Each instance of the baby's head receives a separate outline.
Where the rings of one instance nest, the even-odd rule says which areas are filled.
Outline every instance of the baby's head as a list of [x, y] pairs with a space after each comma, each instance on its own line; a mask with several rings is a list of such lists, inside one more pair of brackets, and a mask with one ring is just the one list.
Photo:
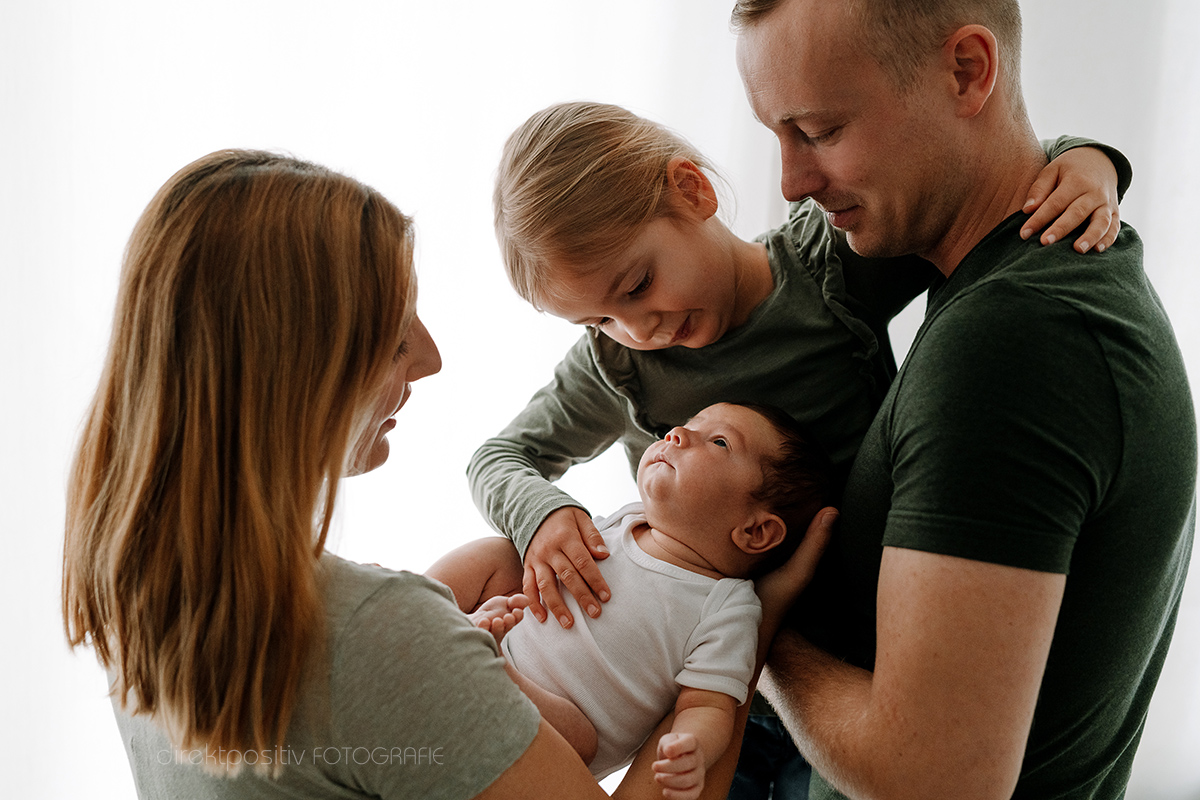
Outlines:
[[767, 405], [722, 403], [707, 407], [646, 450], [638, 467], [638, 485], [650, 526], [689, 546], [726, 576], [753, 577], [781, 565], [794, 551], [816, 513], [831, 501], [830, 466], [825, 454], [787, 413]]
[[498, 170], [494, 195], [495, 230], [509, 278], [518, 293], [537, 308], [576, 323], [594, 326], [615, 340], [635, 349], [656, 349], [671, 346], [703, 346], [725, 332], [715, 319], [737, 294], [730, 257], [722, 251], [716, 226], [729, 233], [715, 216], [718, 200], [709, 176], [712, 167], [694, 147], [665, 127], [614, 105], [578, 102], [554, 105], [535, 114], [508, 138]]

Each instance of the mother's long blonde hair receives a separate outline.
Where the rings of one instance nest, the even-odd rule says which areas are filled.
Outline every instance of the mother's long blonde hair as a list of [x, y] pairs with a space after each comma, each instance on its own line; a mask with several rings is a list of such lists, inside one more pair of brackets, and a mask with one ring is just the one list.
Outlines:
[[337, 483], [381, 391], [416, 306], [410, 220], [370, 187], [321, 167], [272, 153], [230, 150], [213, 153], [183, 168], [160, 189], [134, 228], [124, 259], [110, 348], [84, 428], [69, 482], [63, 577], [63, 618], [71, 647], [88, 642], [115, 678], [111, 692], [133, 712], [153, 715], [178, 747], [231, 751], [264, 750], [283, 744], [306, 659], [318, 646], [323, 616], [316, 562], [330, 527]]

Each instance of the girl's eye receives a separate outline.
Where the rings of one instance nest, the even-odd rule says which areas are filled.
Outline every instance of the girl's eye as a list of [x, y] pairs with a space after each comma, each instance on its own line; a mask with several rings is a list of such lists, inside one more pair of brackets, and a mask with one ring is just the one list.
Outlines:
[[650, 286], [652, 282], [652, 275], [648, 271], [644, 277], [638, 285], [628, 292], [628, 296], [635, 297], [645, 292]]
[[728, 448], [728, 442], [723, 438], [717, 437], [719, 438], [714, 439], [713, 443], [720, 447], [724, 448]]

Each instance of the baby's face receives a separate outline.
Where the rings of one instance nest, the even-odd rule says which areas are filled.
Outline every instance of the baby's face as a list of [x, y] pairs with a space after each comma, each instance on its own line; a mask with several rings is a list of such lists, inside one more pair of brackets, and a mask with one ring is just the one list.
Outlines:
[[718, 404], [704, 409], [684, 425], [676, 428], [646, 450], [639, 464], [637, 482], [650, 526], [671, 532], [678, 538], [694, 532], [713, 530], [726, 533], [738, 526], [755, 507], [752, 495], [762, 487], [764, 462], [780, 447], [781, 438], [770, 423], [756, 412], [741, 406]]
[[552, 265], [556, 278], [554, 298], [546, 298], [541, 304], [547, 312], [576, 324], [592, 325], [622, 345], [639, 350], [653, 350], [676, 346], [698, 348], [714, 343], [733, 327], [737, 292], [735, 263], [726, 249], [711, 241], [711, 226], [690, 217], [676, 218], [661, 217], [646, 223], [619, 256], [581, 276], [570, 264]]

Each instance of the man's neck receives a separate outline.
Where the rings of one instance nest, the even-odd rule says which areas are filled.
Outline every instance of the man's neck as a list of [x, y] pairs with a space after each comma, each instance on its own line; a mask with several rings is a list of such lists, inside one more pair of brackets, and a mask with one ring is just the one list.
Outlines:
[[1044, 152], [1031, 132], [1029, 140], [1023, 137], [1007, 148], [995, 148], [995, 156], [982, 156], [986, 159], [977, 174], [976, 187], [946, 233], [932, 250], [921, 255], [933, 263], [945, 276], [949, 277], [965, 257], [982, 239], [1005, 219], [1023, 207], [1035, 178], [1047, 162]]

